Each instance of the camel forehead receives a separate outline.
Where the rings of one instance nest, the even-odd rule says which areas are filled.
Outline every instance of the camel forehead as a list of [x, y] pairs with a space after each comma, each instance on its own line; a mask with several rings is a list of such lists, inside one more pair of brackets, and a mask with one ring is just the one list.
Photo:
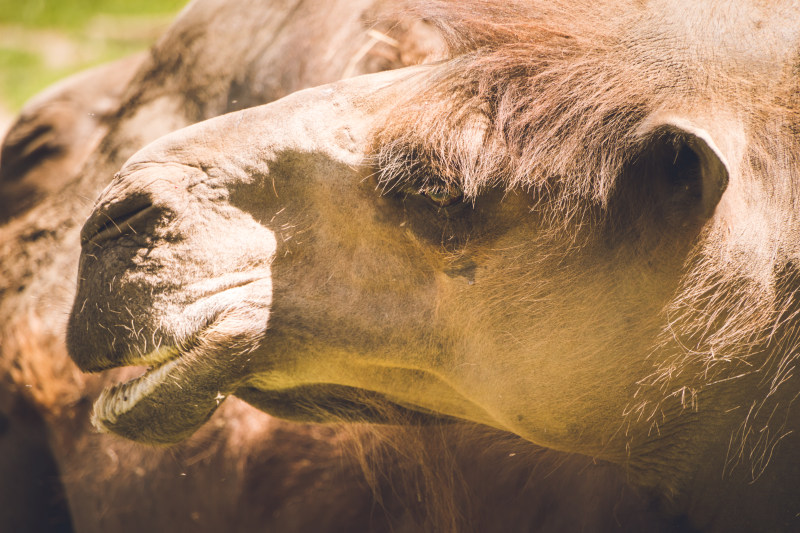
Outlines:
[[761, 61], [778, 59], [797, 49], [800, 29], [796, 23], [800, 8], [796, 2], [695, 2], [691, 1], [673, 2], [666, 0], [654, 0], [649, 2], [646, 14], [649, 18], [647, 26], [662, 34], [672, 35], [677, 45], [694, 46], [708, 53], [700, 57], [708, 58], [708, 54], [716, 50], [717, 56], [742, 57]]
[[719, 87], [727, 82], [736, 84], [736, 90], [748, 90], [748, 84], [768, 86], [778, 83], [787, 73], [787, 64], [798, 63], [800, 47], [800, 28], [796, 22], [800, 17], [800, 6], [795, 1], [785, 2], [671, 2], [667, 0], [654, 0], [637, 18], [632, 28], [621, 29], [625, 41], [647, 62], [657, 68], [682, 69], [694, 72], [701, 96], [710, 99], [716, 97], [712, 92], [724, 93]]

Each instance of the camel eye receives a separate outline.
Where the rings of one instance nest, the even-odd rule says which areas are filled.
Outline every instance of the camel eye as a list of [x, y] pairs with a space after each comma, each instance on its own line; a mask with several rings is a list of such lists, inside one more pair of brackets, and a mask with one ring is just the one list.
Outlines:
[[455, 204], [459, 202], [463, 199], [463, 191], [458, 187], [454, 185], [445, 185], [441, 186], [434, 186], [420, 190], [421, 195], [427, 198], [433, 203], [439, 207], [447, 207]]

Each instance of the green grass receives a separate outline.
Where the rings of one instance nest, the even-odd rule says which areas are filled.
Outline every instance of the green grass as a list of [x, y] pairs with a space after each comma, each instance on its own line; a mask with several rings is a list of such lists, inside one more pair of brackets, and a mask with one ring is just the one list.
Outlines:
[[14, 49], [0, 48], [0, 95], [8, 108], [14, 110], [20, 107], [29, 97], [38, 92], [43, 88], [55, 82], [69, 74], [71, 70], [48, 69], [43, 66], [39, 55], [32, 53]]
[[0, 24], [19, 24], [34, 27], [45, 27], [78, 30], [85, 26], [88, 20], [98, 14], [121, 16], [142, 15], [163, 15], [176, 13], [188, 0], [20, 0], [0, 0]]
[[17, 112], [26, 100], [52, 83], [73, 73], [147, 48], [188, 0], [0, 0], [0, 107], [12, 112]]

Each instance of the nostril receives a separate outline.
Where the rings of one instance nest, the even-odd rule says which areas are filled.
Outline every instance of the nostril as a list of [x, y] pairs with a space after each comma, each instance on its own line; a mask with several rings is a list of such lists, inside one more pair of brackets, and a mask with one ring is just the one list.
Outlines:
[[95, 210], [86, 223], [81, 233], [81, 244], [85, 245], [91, 242], [97, 244], [103, 241], [129, 234], [137, 234], [145, 228], [148, 221], [152, 219], [157, 211], [149, 198], [144, 197], [138, 198], [129, 198], [122, 202], [103, 206]]

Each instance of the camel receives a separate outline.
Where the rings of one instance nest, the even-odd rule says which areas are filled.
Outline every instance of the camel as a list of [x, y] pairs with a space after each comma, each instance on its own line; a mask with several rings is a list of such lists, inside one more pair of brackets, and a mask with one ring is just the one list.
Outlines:
[[[134, 148], [168, 131], [231, 109], [221, 94], [256, 92], [258, 68], [230, 75], [231, 62], [187, 66], [188, 76], [176, 76], [167, 52], [139, 71], [113, 129], [69, 191], [95, 190], [119, 168], [82, 230], [79, 281], [67, 333], [70, 355], [83, 371], [138, 365], [152, 367], [142, 374], [127, 369], [87, 381], [82, 398], [98, 398], [92, 416], [97, 428], [147, 443], [227, 439], [214, 422], [253, 414], [236, 397], [276, 417], [304, 422], [364, 422], [401, 424], [400, 435], [448, 433], [487, 445], [432, 455], [443, 471], [467, 457], [487, 465], [477, 483], [512, 479], [531, 464], [533, 453], [496, 453], [508, 446], [547, 448], [580, 471], [595, 461], [619, 477], [608, 477], [613, 493], [630, 482], [638, 493], [659, 494], [662, 513], [682, 517], [664, 527], [718, 531], [793, 530], [797, 521], [792, 403], [794, 347], [793, 185], [797, 149], [797, 6], [692, 4], [680, 9], [658, 3], [600, 3], [590, 7], [552, 0], [547, 2], [430, 2], [411, 11], [437, 28], [449, 46], [446, 60], [338, 81], [305, 91], [286, 83], [287, 97], [265, 106], [250, 107], [275, 98], [242, 97], [242, 110], [168, 134], [124, 161]], [[9, 241], [19, 248], [23, 235], [41, 235], [60, 243], [79, 240], [71, 212], [59, 233], [38, 233], [34, 215], [13, 224]], [[481, 523], [475, 530], [548, 530], [548, 523], [519, 517], [528, 499], [499, 508], [514, 520]], [[464, 530], [476, 511], [442, 504], [441, 517], [453, 530]], [[45, 263], [59, 281], [76, 256], [51, 252]], [[359, 72], [347, 67], [328, 80], [302, 79], [307, 87]], [[4, 311], [24, 309], [21, 298], [3, 298]], [[410, 514], [386, 512], [400, 531]], [[172, 29], [192, 28], [191, 7]], [[447, 479], [426, 470], [432, 491]], [[75, 401], [73, 414], [87, 414], [89, 401]], [[11, 272], [17, 288], [33, 276]], [[519, 455], [527, 459], [521, 471], [507, 461]], [[472, 474], [448, 481], [456, 491]], [[522, 481], [517, 496], [529, 494], [530, 484]], [[99, 391], [111, 379], [124, 383]], [[73, 520], [81, 498], [72, 498]], [[207, 94], [196, 90], [214, 79]]]
[[109, 115], [116, 109], [124, 89], [145, 58], [141, 53], [128, 58], [80, 73], [52, 86], [28, 102], [6, 135], [0, 159], [3, 163], [0, 171], [0, 222], [4, 222], [23, 213], [46, 196], [59, 190], [78, 172], [88, 156], [95, 151], [100, 140], [108, 129]]
[[[426, 530], [531, 531], [628, 528], [671, 532], [674, 520], [657, 513], [650, 495], [633, 490], [617, 470], [601, 462], [543, 451], [524, 441], [467, 426], [423, 427], [414, 434], [373, 435], [375, 429], [349, 425], [345, 428], [282, 422], [231, 398], [226, 400], [210, 423], [186, 442], [165, 450], [143, 447], [95, 431], [89, 423], [90, 399], [123, 375], [81, 376], [67, 357], [63, 337], [77, 266], [78, 228], [91, 210], [91, 199], [105, 187], [108, 175], [139, 147], [174, 129], [235, 109], [268, 102], [300, 89], [349, 76], [434, 60], [441, 54], [441, 40], [430, 24], [411, 20], [374, 23], [376, 6], [369, 2], [330, 2], [325, 9], [293, 2], [228, 4], [206, 0], [191, 4], [151, 52], [81, 74], [63, 82], [28, 103], [3, 144], [0, 166], [0, 190], [5, 202], [0, 237], [4, 260], [0, 269], [0, 378], [0, 493], [6, 503], [0, 510], [0, 531], [127, 531], [189, 529], [196, 531], [413, 531]], [[410, 441], [417, 443], [412, 453], [394, 451], [393, 440]], [[309, 28], [318, 28], [314, 42], [309, 40]], [[235, 38], [248, 28], [248, 42]], [[191, 57], [206, 59], [186, 65]]]
[[[225, 112], [228, 108], [268, 102], [297, 89], [369, 71], [397, 67], [426, 55], [425, 42], [434, 34], [423, 26], [373, 27], [372, 2], [331, 4], [328, 9], [280, 3], [241, 2], [235, 9], [215, 0], [190, 5], [153, 51], [70, 78], [28, 103], [4, 141], [0, 177], [6, 223], [0, 231], [4, 259], [0, 273], [0, 306], [5, 319], [0, 334], [0, 429], [2, 433], [2, 494], [6, 504], [0, 512], [0, 529], [11, 531], [139, 531], [143, 529], [244, 530], [320, 531], [319, 523], [329, 524], [329, 530], [384, 530], [387, 524], [354, 460], [341, 455], [346, 436], [331, 428], [301, 427], [274, 420], [240, 404], [227, 406], [208, 431], [176, 449], [155, 451], [96, 434], [88, 423], [88, 398], [96, 394], [108, 378], [80, 377], [66, 356], [63, 338], [69, 302], [73, 297], [78, 225], [91, 209], [90, 198], [103, 189], [109, 169], [118, 166], [140, 146], [169, 131]], [[198, 58], [218, 48], [217, 37], [228, 41], [245, 28], [262, 37], [228, 47], [215, 66], [205, 61], [185, 68], [180, 82], [165, 83], [164, 74], [175, 74], [174, 61], [183, 61], [186, 46], [196, 46]], [[310, 61], [299, 64], [285, 53], [306, 50]], [[320, 27], [316, 43], [307, 42], [305, 31]], [[250, 511], [241, 495], [246, 490], [255, 503]], [[267, 473], [272, 481], [262, 484], [255, 472]], [[152, 509], [131, 505], [136, 501], [151, 501]], [[302, 502], [319, 502], [318, 512]], [[209, 75], [219, 84], [213, 93]], [[394, 45], [376, 41], [375, 35]]]

